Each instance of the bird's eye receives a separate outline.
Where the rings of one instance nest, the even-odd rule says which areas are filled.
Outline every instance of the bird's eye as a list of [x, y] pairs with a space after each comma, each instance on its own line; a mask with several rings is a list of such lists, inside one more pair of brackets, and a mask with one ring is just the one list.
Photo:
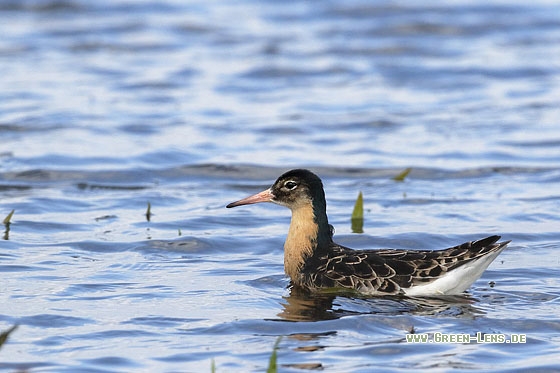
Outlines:
[[284, 185], [285, 188], [289, 190], [294, 190], [297, 186], [298, 184], [296, 182], [292, 181], [287, 181]]

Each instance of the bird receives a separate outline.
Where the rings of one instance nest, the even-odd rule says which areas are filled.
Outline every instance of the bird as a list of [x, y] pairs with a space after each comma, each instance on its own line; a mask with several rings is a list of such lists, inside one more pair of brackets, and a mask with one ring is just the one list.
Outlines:
[[333, 227], [329, 224], [326, 209], [326, 200], [322, 181], [317, 175], [307, 169], [293, 169], [282, 174], [270, 188], [256, 194], [228, 204], [227, 208], [264, 202], [271, 202], [291, 209], [291, 219], [284, 247], [284, 269], [292, 284], [312, 292], [325, 292], [338, 291], [355, 293], [364, 296], [400, 295], [410, 297], [453, 295], [461, 294], [469, 288], [511, 241], [498, 242], [502, 237], [495, 235], [441, 250], [370, 249], [364, 250], [355, 250], [338, 244], [333, 241]]

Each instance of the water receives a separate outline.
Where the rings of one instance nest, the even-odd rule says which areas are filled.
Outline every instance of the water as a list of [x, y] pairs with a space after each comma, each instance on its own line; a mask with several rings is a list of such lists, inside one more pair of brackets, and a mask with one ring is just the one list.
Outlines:
[[[560, 198], [560, 5], [556, 2], [436, 2], [426, 5], [384, 1], [265, 2], [33, 1], [3, 1], [0, 5], [0, 137], [0, 218], [16, 210], [0, 246], [1, 300], [0, 331], [19, 324], [0, 351], [0, 370], [10, 372], [206, 372], [215, 361], [216, 371], [264, 371], [277, 338], [279, 371], [365, 372], [422, 370], [553, 371], [560, 366], [559, 216]], [[330, 222], [336, 227], [337, 242], [356, 248], [382, 247], [439, 249], [494, 233], [514, 241], [464, 296], [441, 299], [313, 297], [291, 292], [283, 272], [283, 244], [290, 212], [275, 205], [258, 205], [226, 210], [225, 204], [268, 187], [279, 174], [292, 167], [310, 167], [325, 180]], [[411, 344], [405, 338], [413, 329], [415, 333], [481, 333], [526, 334], [526, 344]], [[349, 217], [358, 191], [365, 193], [365, 234], [352, 234]], [[404, 183], [390, 179], [408, 166], [413, 169]], [[152, 215], [145, 217], [149, 201]]]

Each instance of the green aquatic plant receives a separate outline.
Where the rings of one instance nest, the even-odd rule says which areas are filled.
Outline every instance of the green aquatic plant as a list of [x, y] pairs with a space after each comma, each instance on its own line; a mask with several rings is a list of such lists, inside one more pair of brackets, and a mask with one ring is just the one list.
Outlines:
[[403, 182], [407, 176], [408, 176], [412, 169], [413, 168], [409, 167], [407, 168], [392, 178], [395, 181], [399, 182]]
[[282, 338], [280, 335], [275, 342], [269, 361], [269, 364], [267, 369], [267, 373], [277, 373], [277, 352], [278, 346]]
[[15, 211], [13, 208], [10, 213], [4, 218], [3, 223], [4, 225], [8, 225], [11, 224], [11, 219]]
[[14, 332], [18, 327], [18, 325], [15, 325], [13, 326], [7, 330], [0, 333], [0, 348], [1, 348], [13, 331]]
[[357, 199], [355, 203], [351, 218], [351, 227], [353, 233], [363, 233], [363, 225], [364, 221], [363, 214], [363, 196], [361, 190], [358, 195]]
[[147, 205], [147, 209], [145, 214], [146, 216], [147, 221], [149, 222], [151, 218], [152, 215], [151, 210], [151, 204], [148, 200]]
[[[269, 373], [277, 373], [277, 352], [278, 346], [283, 336], [279, 336], [276, 341], [273, 347], [273, 350], [269, 359], [269, 362], [268, 367], [266, 372]], [[211, 371], [212, 373], [216, 373], [216, 368], [215, 361], [212, 357], [211, 362]]]
[[15, 211], [13, 208], [10, 213], [4, 218], [3, 223], [4, 224], [6, 229], [5, 230], [3, 238], [4, 240], [8, 240], [9, 238], [10, 227], [11, 223], [11, 219]]

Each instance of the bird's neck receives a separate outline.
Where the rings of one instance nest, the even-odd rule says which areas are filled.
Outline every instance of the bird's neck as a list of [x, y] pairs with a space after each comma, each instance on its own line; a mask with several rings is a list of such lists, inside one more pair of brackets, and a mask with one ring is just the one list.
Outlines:
[[324, 205], [314, 206], [312, 203], [304, 204], [292, 209], [292, 214], [290, 226], [284, 247], [284, 265], [286, 274], [290, 277], [293, 282], [298, 283], [299, 275], [306, 259], [310, 257], [316, 251], [327, 247], [332, 239]]

